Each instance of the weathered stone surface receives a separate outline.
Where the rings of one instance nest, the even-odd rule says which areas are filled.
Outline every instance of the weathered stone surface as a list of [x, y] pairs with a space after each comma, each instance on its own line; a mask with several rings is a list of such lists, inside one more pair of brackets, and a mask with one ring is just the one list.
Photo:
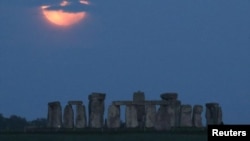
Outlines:
[[47, 127], [52, 127], [53, 123], [53, 110], [51, 106], [50, 107], [48, 103], [48, 108], [47, 121]]
[[107, 126], [109, 128], [119, 128], [120, 126], [120, 106], [112, 105], [110, 105], [108, 109], [108, 113]]
[[175, 126], [175, 106], [173, 105], [168, 105], [167, 108], [167, 114], [168, 112], [170, 126], [173, 127]]
[[165, 101], [169, 103], [167, 106], [167, 110], [169, 117], [170, 126], [173, 127], [178, 127], [180, 124], [180, 107], [181, 103], [178, 99], [178, 94], [174, 92], [166, 92], [168, 93], [164, 93], [160, 95], [162, 99], [162, 101]]
[[170, 126], [173, 127], [178, 127], [180, 123], [179, 124], [180, 118], [180, 110], [181, 102], [177, 100], [170, 100], [169, 103], [170, 104], [166, 106], [167, 108], [167, 110], [169, 117]]
[[126, 106], [125, 117], [126, 127], [129, 128], [133, 128], [138, 127], [137, 112], [136, 107], [133, 105], [128, 105]]
[[174, 92], [167, 92], [169, 93], [164, 93], [159, 96], [162, 98], [162, 99], [167, 101], [172, 100], [177, 100], [178, 96], [178, 94]]
[[167, 106], [165, 106], [161, 105], [156, 114], [156, 118], [154, 126], [155, 129], [159, 131], [166, 130], [170, 130], [171, 128], [170, 121], [167, 109]]
[[[137, 112], [137, 119], [139, 126], [140, 127], [144, 127], [144, 123], [145, 121], [144, 122], [145, 117], [144, 119], [145, 115], [145, 105], [135, 105]], [[137, 93], [136, 91], [133, 95], [133, 102], [144, 102], [145, 100], [145, 96], [143, 92], [139, 91]]]
[[202, 118], [203, 106], [201, 105], [194, 105], [193, 110], [192, 122], [194, 127], [203, 127], [202, 122]]
[[179, 127], [180, 125], [180, 115], [181, 105], [181, 101], [178, 100], [174, 102], [175, 108], [175, 127]]
[[156, 118], [156, 106], [154, 105], [146, 105], [146, 116], [145, 127], [150, 128], [154, 127], [155, 122]]
[[63, 127], [66, 128], [73, 128], [74, 126], [74, 114], [73, 110], [72, 105], [68, 105], [70, 104], [66, 105], [64, 109], [63, 120]]
[[192, 125], [192, 106], [190, 105], [181, 105], [180, 114], [180, 126], [183, 127], [191, 127]]
[[87, 125], [86, 113], [86, 109], [84, 105], [77, 104], [76, 107], [76, 120], [75, 118], [76, 122], [75, 127], [78, 128], [85, 128]]
[[89, 95], [89, 126], [92, 128], [102, 128], [104, 124], [104, 118], [103, 120], [104, 110], [105, 106], [104, 105], [105, 96], [107, 96], [103, 93], [91, 93], [93, 94]]
[[56, 101], [54, 102], [49, 102], [48, 105], [48, 127], [51, 128], [61, 128], [62, 126], [62, 110], [60, 102]]
[[217, 125], [222, 123], [222, 110], [218, 103], [206, 103], [206, 111], [205, 118], [206, 116], [207, 125]]

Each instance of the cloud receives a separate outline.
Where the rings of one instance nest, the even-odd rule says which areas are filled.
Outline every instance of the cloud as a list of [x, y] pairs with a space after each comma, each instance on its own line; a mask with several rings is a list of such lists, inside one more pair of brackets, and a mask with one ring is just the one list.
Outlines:
[[[89, 6], [87, 3], [88, 3], [88, 0], [26, 0], [22, 1], [10, 0], [0, 0], [0, 5], [3, 6], [10, 6], [27, 7], [40, 7], [45, 5], [50, 6], [46, 9], [49, 10], [62, 10], [70, 12], [86, 11]], [[64, 1], [65, 1], [70, 4], [63, 6], [60, 4]]]
[[76, 12], [87, 11], [89, 6], [87, 1], [85, 0], [68, 0], [66, 1], [59, 1], [61, 2], [54, 4], [56, 3], [52, 3], [46, 4], [48, 6], [44, 9], [49, 10], [62, 10], [68, 12]]

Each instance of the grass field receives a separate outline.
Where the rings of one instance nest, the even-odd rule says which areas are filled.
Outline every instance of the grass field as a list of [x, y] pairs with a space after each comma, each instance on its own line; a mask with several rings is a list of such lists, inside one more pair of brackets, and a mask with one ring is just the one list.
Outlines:
[[178, 134], [173, 135], [165, 134], [152, 134], [132, 133], [126, 133], [122, 134], [18, 134], [0, 135], [0, 140], [3, 141], [207, 141], [207, 136], [205, 135], [188, 135], [182, 134], [176, 135]]
[[0, 133], [0, 141], [207, 141], [207, 135], [205, 131], [180, 130], [176, 131], [175, 130], [171, 131], [158, 132], [152, 131], [110, 131], [106, 132], [100, 131], [94, 131], [88, 132], [78, 131], [64, 132], [66, 131], [46, 132], [16, 132]]

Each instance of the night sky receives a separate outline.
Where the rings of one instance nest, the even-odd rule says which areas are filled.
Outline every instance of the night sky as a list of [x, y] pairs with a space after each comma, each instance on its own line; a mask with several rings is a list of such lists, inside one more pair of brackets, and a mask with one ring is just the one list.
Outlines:
[[[133, 93], [140, 90], [144, 92], [147, 100], [160, 100], [160, 94], [167, 92], [178, 92], [178, 98], [184, 104], [203, 104], [205, 113], [205, 102], [217, 102], [221, 105], [223, 112], [223, 122], [233, 124], [250, 124], [250, 118], [250, 0], [137, 0], [133, 1], [127, 0], [90, 0], [88, 5], [79, 4], [78, 0], [67, 0], [73, 4], [67, 8], [70, 13], [85, 11], [86, 15], [80, 22], [70, 26], [58, 26], [48, 21], [43, 14], [42, 5], [54, 5], [54, 11], [63, 0], [27, 0], [21, 1], [0, 0], [0, 113], [7, 117], [13, 114], [22, 116], [29, 120], [41, 117], [47, 117], [47, 103], [51, 101], [60, 101], [63, 108], [69, 100], [82, 100], [87, 107], [88, 103], [88, 95], [94, 92], [106, 93], [106, 110], [111, 101], [120, 100], [132, 100]], [[62, 10], [68, 6], [58, 7]]]

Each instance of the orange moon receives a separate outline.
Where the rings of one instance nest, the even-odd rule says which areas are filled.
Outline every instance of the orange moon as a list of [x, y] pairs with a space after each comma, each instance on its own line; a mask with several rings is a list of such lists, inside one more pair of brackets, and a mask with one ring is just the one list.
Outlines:
[[75, 24], [79, 22], [85, 18], [86, 16], [86, 12], [74, 12], [76, 13], [70, 12], [66, 12], [62, 10], [48, 10], [46, 9], [50, 6], [43, 6], [41, 7], [42, 11], [42, 12], [44, 16], [49, 22], [59, 26], [70, 26]]

